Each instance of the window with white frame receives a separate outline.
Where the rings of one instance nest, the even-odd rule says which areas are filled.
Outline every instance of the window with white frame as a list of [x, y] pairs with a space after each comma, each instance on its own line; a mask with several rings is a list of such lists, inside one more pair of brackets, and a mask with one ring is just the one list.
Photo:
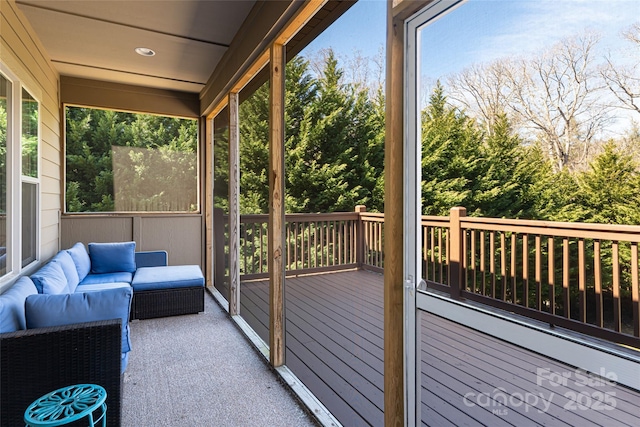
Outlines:
[[40, 102], [1, 64], [0, 77], [0, 278], [13, 274], [18, 274], [20, 270], [38, 260], [38, 246], [40, 175], [39, 167], [40, 115]]
[[22, 251], [21, 266], [24, 267], [37, 259], [37, 226], [39, 169], [38, 171], [39, 123], [39, 103], [26, 90], [22, 88], [21, 121], [21, 178], [22, 202], [21, 207], [22, 229]]
[[0, 73], [0, 276], [4, 276], [8, 270], [6, 262], [9, 232], [8, 227], [8, 214], [10, 205], [8, 202], [8, 153], [10, 129], [11, 103], [12, 86], [10, 81]]

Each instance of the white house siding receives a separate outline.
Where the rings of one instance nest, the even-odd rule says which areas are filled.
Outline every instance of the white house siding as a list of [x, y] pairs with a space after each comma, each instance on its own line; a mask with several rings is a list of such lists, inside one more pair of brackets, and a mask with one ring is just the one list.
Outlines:
[[47, 53], [27, 20], [15, 4], [14, 0], [0, 0], [0, 61], [14, 73], [22, 82], [24, 86], [40, 103], [41, 122], [40, 127], [40, 192], [41, 196], [40, 203], [41, 212], [40, 219], [40, 259], [46, 260], [55, 254], [59, 248], [59, 213], [62, 208], [62, 158], [61, 117], [59, 97], [59, 75], [53, 66]]

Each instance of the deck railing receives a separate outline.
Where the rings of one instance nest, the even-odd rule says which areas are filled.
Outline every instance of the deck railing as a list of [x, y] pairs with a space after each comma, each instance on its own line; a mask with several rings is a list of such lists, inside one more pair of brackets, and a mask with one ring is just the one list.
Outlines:
[[[285, 268], [290, 273], [309, 273], [358, 267], [358, 229], [360, 221], [358, 212], [348, 212], [346, 213], [314, 214], [286, 214], [285, 219]], [[267, 233], [268, 215], [240, 215], [240, 272], [243, 279], [262, 278], [268, 277], [267, 262]]]
[[[422, 216], [422, 272], [429, 288], [448, 293], [455, 299], [463, 298], [520, 314], [543, 322], [617, 342], [640, 347], [640, 311], [638, 259], [638, 244], [640, 240], [640, 227], [636, 226], [554, 222], [466, 217], [464, 208], [454, 208], [448, 217]], [[364, 207], [358, 207], [355, 212], [319, 214], [290, 214], [285, 216], [286, 266], [289, 275], [354, 268], [361, 268], [382, 272], [384, 267], [384, 214], [368, 213]], [[267, 264], [267, 231], [268, 215], [241, 215], [240, 270], [243, 279], [268, 277]]]
[[480, 218], [462, 217], [450, 221], [452, 237], [459, 233], [462, 237], [460, 247], [451, 248], [459, 254], [453, 257], [462, 261], [458, 264], [451, 263], [451, 269], [458, 268], [461, 279], [458, 283], [447, 283], [452, 296], [475, 300], [569, 329], [638, 347], [640, 343], [640, 309], [638, 282], [638, 243], [640, 239], [640, 227], [634, 226]]

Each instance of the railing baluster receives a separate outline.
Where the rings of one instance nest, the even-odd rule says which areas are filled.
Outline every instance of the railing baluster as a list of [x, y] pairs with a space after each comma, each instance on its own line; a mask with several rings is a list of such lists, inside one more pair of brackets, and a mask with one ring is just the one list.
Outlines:
[[523, 259], [522, 264], [523, 268], [522, 272], [523, 290], [523, 304], [525, 307], [529, 307], [529, 253], [528, 234], [523, 234], [522, 239], [522, 257]]
[[432, 281], [436, 283], [436, 271], [435, 250], [435, 228], [431, 226], [431, 240], [431, 252], [432, 274]]
[[422, 248], [423, 270], [423, 277], [425, 280], [429, 278], [428, 259], [428, 227], [422, 225]]
[[376, 266], [381, 268], [382, 266], [383, 255], [382, 250], [382, 223], [377, 223], [378, 233], [378, 238], [377, 242], [378, 248], [378, 262]]
[[612, 250], [613, 284], [612, 282], [613, 300], [614, 328], [616, 332], [621, 332], [621, 312], [620, 289], [620, 276], [619, 253], [619, 243], [616, 241], [612, 241]]
[[371, 262], [372, 265], [378, 265], [376, 264], [377, 258], [377, 244], [376, 229], [376, 225], [375, 223], [371, 223], [370, 228], [370, 246], [369, 246]]
[[311, 259], [311, 233], [312, 231], [311, 222], [307, 222], [307, 268], [311, 268], [312, 264]]
[[602, 287], [601, 254], [601, 244], [599, 240], [594, 240], [594, 284], [596, 307], [596, 325], [599, 327], [603, 327], [603, 302]]
[[586, 322], [586, 274], [585, 251], [585, 244], [584, 239], [578, 239], [578, 273], [579, 295], [579, 318], [581, 322]]
[[379, 266], [379, 232], [378, 224], [373, 222], [372, 226], [373, 232], [373, 263], [375, 266]]
[[285, 243], [286, 251], [287, 269], [291, 264], [291, 257], [290, 236], [290, 224], [289, 222], [285, 222]]
[[331, 223], [330, 221], [326, 221], [325, 226], [325, 237], [326, 255], [325, 266], [330, 266], [331, 246], [331, 241], [330, 237], [331, 229]]
[[368, 223], [366, 224], [365, 233], [365, 259], [367, 264], [372, 265], [373, 265], [372, 255], [371, 250], [371, 231], [372, 223]]
[[542, 311], [542, 295], [541, 272], [541, 260], [542, 256], [541, 251], [541, 236], [536, 234], [535, 239], [535, 254], [536, 252], [535, 261], [535, 271], [536, 293], [536, 309]]
[[268, 266], [266, 265], [267, 253], [267, 240], [266, 236], [268, 235], [268, 223], [260, 223], [260, 245], [261, 249], [259, 257], [260, 257], [260, 273], [268, 273]]
[[336, 265], [336, 221], [332, 221], [331, 228], [331, 234], [332, 238], [331, 239], [332, 250], [331, 265], [334, 266]]
[[299, 231], [300, 225], [298, 222], [294, 222], [294, 263], [292, 269], [298, 269], [298, 263], [300, 259], [299, 246], [300, 248], [299, 239]]
[[480, 272], [482, 277], [481, 282], [482, 287], [481, 292], [482, 295], [487, 295], [486, 283], [485, 260], [485, 232], [481, 230], [480, 235]]
[[471, 273], [473, 286], [472, 288], [472, 292], [477, 292], [477, 286], [476, 263], [476, 230], [469, 230], [470, 234], [471, 242], [471, 251], [470, 255], [471, 255], [470, 261], [471, 265]]
[[313, 255], [313, 267], [317, 269], [318, 263], [318, 222], [314, 220], [313, 245], [314, 250]]
[[491, 285], [491, 297], [494, 298], [496, 297], [496, 279], [495, 258], [496, 254], [495, 253], [495, 232], [491, 231], [490, 234], [490, 263]]
[[555, 252], [554, 241], [553, 237], [548, 237], [548, 278], [549, 300], [549, 306], [551, 314], [555, 314]]
[[354, 232], [355, 222], [350, 220], [349, 225], [348, 233], [349, 237], [349, 262], [351, 263], [355, 263], [355, 255], [354, 251], [355, 243], [355, 230]]
[[570, 266], [569, 259], [569, 239], [564, 237], [563, 242], [563, 279], [562, 283], [563, 289], [563, 314], [565, 318], [570, 318], [570, 307], [569, 270]]
[[513, 304], [517, 304], [517, 293], [516, 284], [517, 280], [516, 265], [517, 244], [516, 239], [516, 233], [512, 232], [510, 237], [511, 247], [510, 260], [511, 266], [510, 264], [511, 282], [511, 298]]
[[250, 271], [254, 273], [257, 271], [256, 263], [256, 259], [257, 255], [256, 253], [259, 248], [257, 240], [256, 242], [257, 235], [256, 226], [259, 224], [253, 223], [252, 226], [251, 240], [252, 244], [251, 260], [251, 264]]
[[633, 335], [640, 338], [640, 293], [638, 279], [638, 246], [636, 242], [631, 245], [631, 277], [632, 281], [631, 285], [632, 300], [633, 330]]
[[337, 241], [338, 251], [337, 264], [341, 264], [342, 262], [342, 253], [343, 255], [342, 246], [342, 222], [338, 221], [336, 225], [337, 227]]
[[[256, 247], [255, 249], [256, 242], [252, 240], [253, 241], [248, 241], [248, 237], [245, 238], [245, 234], [247, 234], [248, 227], [243, 227], [241, 222], [239, 226], [240, 252], [239, 255], [240, 271], [240, 275], [245, 274], [248, 272], [254, 272], [254, 267], [252, 261], [252, 256], [253, 258], [255, 253]], [[248, 258], [247, 259], [242, 266], [241, 258], [243, 261], [244, 258]], [[250, 226], [254, 226], [253, 222]], [[245, 253], [249, 250], [249, 254]]]
[[[462, 256], [460, 261], [462, 262], [462, 270], [464, 273], [464, 280], [459, 289], [466, 291], [468, 287], [468, 283], [469, 275], [468, 276], [467, 251], [468, 247], [467, 240], [467, 234], [465, 230], [461, 228], [460, 232], [462, 241]], [[458, 280], [462, 280], [461, 276]]]
[[502, 301], [506, 301], [507, 280], [506, 273], [506, 236], [504, 232], [502, 232], [500, 237], [501, 249], [501, 270], [502, 286], [501, 290], [502, 296]]

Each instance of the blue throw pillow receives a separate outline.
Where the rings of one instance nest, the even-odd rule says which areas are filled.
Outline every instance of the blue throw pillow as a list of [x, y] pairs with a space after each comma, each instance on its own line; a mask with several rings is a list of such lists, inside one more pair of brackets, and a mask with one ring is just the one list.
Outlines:
[[118, 318], [122, 320], [122, 353], [127, 352], [131, 350], [129, 335], [129, 316], [133, 292], [131, 287], [85, 293], [77, 293], [58, 295], [32, 295], [26, 298], [25, 308], [27, 329], [33, 328], [57, 326], [79, 323], [114, 319]]
[[90, 258], [86, 249], [83, 243], [79, 242], [75, 244], [75, 245], [68, 249], [66, 251], [72, 258], [76, 267], [80, 282], [84, 279], [90, 271], [91, 267], [91, 263]]
[[61, 267], [67, 280], [68, 287], [70, 293], [74, 292], [76, 288], [80, 281], [76, 266], [72, 258], [67, 251], [61, 251], [50, 261], [53, 262], [58, 263]]
[[67, 282], [67, 279], [59, 263], [50, 262], [31, 275], [31, 279], [35, 285], [39, 293], [46, 294], [54, 294], [69, 293]]
[[13, 332], [26, 329], [25, 310], [25, 300], [30, 295], [37, 294], [37, 290], [31, 279], [27, 276], [23, 276], [16, 281], [7, 291], [0, 296], [0, 333]]
[[98, 243], [89, 243], [89, 254], [91, 261], [91, 272], [98, 274], [118, 272], [136, 272], [135, 253], [135, 242]]

